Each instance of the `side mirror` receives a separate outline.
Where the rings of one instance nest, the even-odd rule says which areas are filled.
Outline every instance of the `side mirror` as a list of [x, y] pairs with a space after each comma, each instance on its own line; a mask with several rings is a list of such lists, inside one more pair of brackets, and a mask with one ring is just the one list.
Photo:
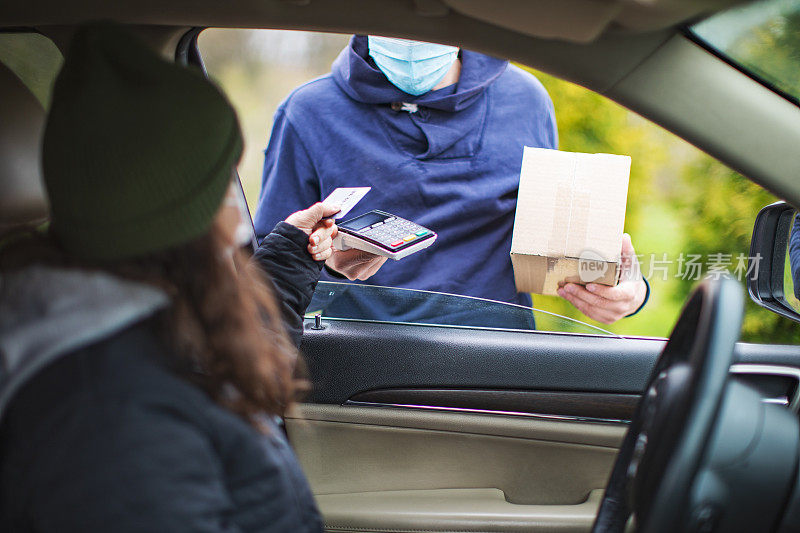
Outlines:
[[800, 219], [795, 208], [785, 202], [777, 202], [763, 208], [757, 216], [751, 241], [750, 256], [751, 265], [747, 277], [747, 285], [750, 296], [757, 304], [784, 317], [800, 322]]

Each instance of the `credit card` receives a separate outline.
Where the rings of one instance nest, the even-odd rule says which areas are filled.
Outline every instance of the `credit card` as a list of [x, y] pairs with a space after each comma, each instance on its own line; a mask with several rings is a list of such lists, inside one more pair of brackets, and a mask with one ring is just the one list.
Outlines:
[[328, 218], [339, 219], [345, 216], [371, 189], [371, 187], [350, 187], [346, 188], [337, 188], [327, 197], [323, 201], [323, 203], [341, 206], [340, 211]]

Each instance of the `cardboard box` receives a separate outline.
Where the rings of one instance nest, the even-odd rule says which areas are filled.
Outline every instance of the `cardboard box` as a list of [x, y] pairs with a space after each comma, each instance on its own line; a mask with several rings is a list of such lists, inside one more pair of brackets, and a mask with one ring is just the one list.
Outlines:
[[569, 282], [584, 284], [593, 282], [616, 286], [619, 276], [619, 264], [631, 160], [629, 156], [577, 153], [537, 148], [525, 147], [521, 168], [519, 189], [512, 241], [511, 255], [517, 291], [554, 295], [560, 283]]

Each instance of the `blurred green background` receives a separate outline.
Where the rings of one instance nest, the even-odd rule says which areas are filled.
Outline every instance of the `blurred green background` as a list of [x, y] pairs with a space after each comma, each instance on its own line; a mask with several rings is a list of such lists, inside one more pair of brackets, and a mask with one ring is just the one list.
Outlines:
[[[682, 255], [701, 254], [705, 268], [709, 254], [730, 254], [728, 269], [734, 272], [739, 254], [747, 256], [754, 219], [760, 208], [777, 199], [682, 140], [607, 99], [574, 84], [531, 70], [546, 88], [554, 101], [562, 150], [594, 153], [599, 152], [631, 155], [632, 162], [625, 230], [631, 234], [637, 253], [642, 255], [642, 272], [650, 273], [651, 257], [676, 261]], [[200, 48], [211, 77], [219, 83], [238, 109], [247, 145], [239, 169], [251, 210], [257, 205], [263, 162], [263, 151], [269, 137], [273, 114], [280, 102], [298, 85], [327, 73], [334, 58], [347, 43], [349, 35], [263, 30], [236, 30], [214, 29], [204, 31], [200, 38]], [[650, 303], [637, 315], [603, 328], [622, 335], [668, 336], [686, 296], [696, 281], [678, 276], [678, 264], [672, 262], [665, 276], [661, 264], [652, 264]], [[748, 297], [742, 338], [746, 341], [796, 343], [800, 336], [800, 326], [754, 305]], [[592, 323], [561, 298], [534, 295], [534, 307]]]

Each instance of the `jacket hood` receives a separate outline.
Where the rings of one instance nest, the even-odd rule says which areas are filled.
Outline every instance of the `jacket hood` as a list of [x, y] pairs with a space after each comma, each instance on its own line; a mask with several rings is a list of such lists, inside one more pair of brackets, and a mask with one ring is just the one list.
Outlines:
[[470, 106], [484, 90], [498, 78], [507, 68], [508, 61], [495, 58], [467, 50], [461, 50], [460, 55], [462, 66], [459, 80], [455, 85], [416, 96], [409, 95], [392, 85], [368, 55], [368, 44], [366, 35], [353, 35], [349, 44], [339, 55], [332, 65], [332, 75], [338, 86], [352, 99], [366, 104], [390, 104], [394, 102], [407, 102], [438, 110], [455, 112]]
[[106, 273], [48, 267], [36, 265], [0, 277], [0, 418], [13, 395], [41, 369], [63, 356], [102, 340], [142, 320], [168, 305], [169, 300], [165, 293], [149, 285], [123, 280]]

